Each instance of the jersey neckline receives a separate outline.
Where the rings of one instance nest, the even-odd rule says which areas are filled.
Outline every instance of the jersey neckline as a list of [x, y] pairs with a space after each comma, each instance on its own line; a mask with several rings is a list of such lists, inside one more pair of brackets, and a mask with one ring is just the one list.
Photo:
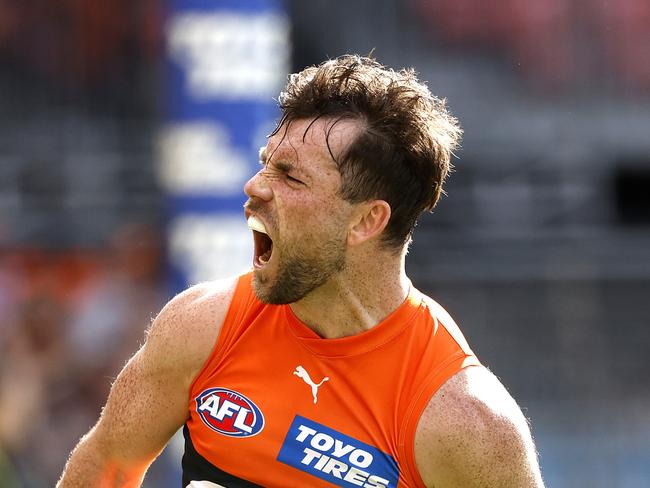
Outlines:
[[418, 311], [424, 304], [422, 296], [418, 290], [411, 286], [407, 297], [400, 306], [391, 313], [383, 320], [372, 328], [361, 333], [346, 337], [330, 339], [322, 338], [296, 316], [289, 305], [282, 305], [284, 317], [289, 330], [295, 339], [304, 347], [315, 355], [332, 358], [353, 356], [366, 353], [378, 348], [389, 342], [403, 331], [412, 321]]

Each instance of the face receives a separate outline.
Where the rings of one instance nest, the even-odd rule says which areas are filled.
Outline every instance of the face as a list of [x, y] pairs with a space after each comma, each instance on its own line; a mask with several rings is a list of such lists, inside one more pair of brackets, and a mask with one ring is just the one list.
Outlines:
[[[345, 268], [347, 229], [352, 206], [339, 197], [340, 175], [326, 144], [326, 134], [332, 124], [332, 119], [319, 119], [309, 127], [312, 119], [293, 121], [273, 135], [261, 153], [262, 169], [243, 187], [249, 198], [245, 206], [246, 217], [252, 230], [255, 243], [253, 284], [257, 297], [265, 303], [284, 304], [297, 301], [322, 285]], [[335, 156], [340, 155], [356, 134], [357, 126], [354, 121], [344, 120], [334, 125], [329, 136], [330, 147]]]

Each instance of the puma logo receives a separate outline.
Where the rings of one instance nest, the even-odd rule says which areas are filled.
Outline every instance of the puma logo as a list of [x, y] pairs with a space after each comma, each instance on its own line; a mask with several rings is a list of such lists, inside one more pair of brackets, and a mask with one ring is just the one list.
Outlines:
[[306, 370], [299, 364], [294, 371], [293, 374], [301, 378], [306, 384], [310, 386], [313, 398], [313, 403], [316, 404], [317, 400], [318, 388], [325, 382], [329, 380], [329, 377], [325, 377], [317, 384], [313, 381]]

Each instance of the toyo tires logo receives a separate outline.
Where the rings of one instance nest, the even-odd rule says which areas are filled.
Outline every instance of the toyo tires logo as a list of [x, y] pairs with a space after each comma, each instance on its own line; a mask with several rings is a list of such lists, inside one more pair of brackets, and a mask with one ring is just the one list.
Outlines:
[[224, 435], [235, 437], [248, 437], [253, 436], [261, 432], [264, 426], [264, 417], [259, 408], [249, 399], [240, 393], [226, 388], [211, 388], [205, 390], [196, 397], [196, 410], [204, 423], [211, 429]]
[[309, 419], [296, 415], [289, 429], [277, 458], [281, 462], [326, 481], [336, 486], [352, 488], [356, 487], [373, 488], [397, 488], [399, 476], [399, 468], [393, 457], [377, 448]]

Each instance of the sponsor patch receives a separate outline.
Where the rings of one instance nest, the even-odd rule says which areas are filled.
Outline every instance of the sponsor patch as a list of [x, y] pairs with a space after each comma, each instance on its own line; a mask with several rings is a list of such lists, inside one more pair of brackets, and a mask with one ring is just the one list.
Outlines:
[[248, 437], [253, 436], [261, 432], [264, 426], [264, 417], [259, 408], [249, 399], [240, 393], [224, 388], [209, 388], [196, 397], [196, 411], [207, 426], [213, 430], [222, 434], [233, 437]]
[[281, 462], [338, 486], [347, 487], [381, 488], [396, 487], [399, 476], [398, 466], [393, 457], [372, 446], [341, 433], [328, 427], [300, 416], [295, 416], [277, 458]]

